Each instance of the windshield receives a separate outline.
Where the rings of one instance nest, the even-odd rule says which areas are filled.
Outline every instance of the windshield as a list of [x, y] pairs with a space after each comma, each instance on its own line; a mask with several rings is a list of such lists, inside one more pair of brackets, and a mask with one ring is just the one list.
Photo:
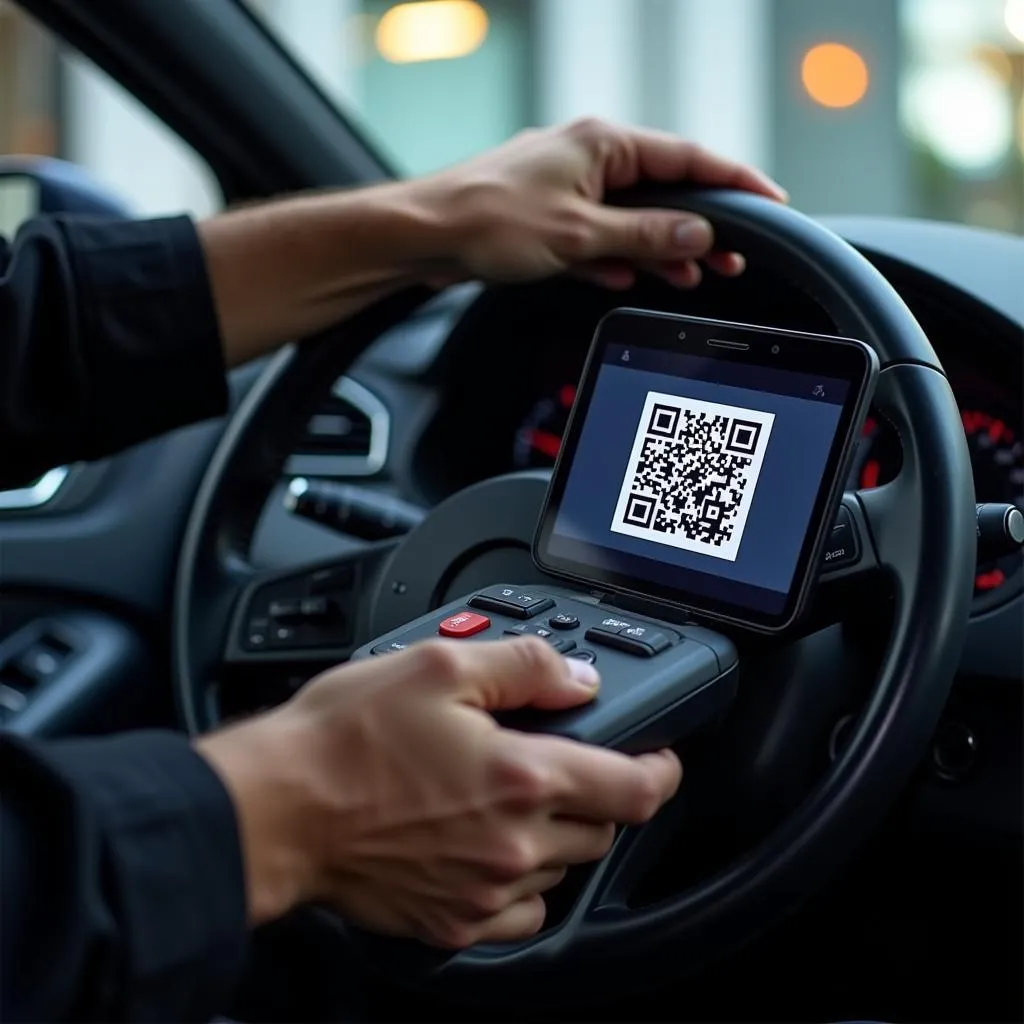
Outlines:
[[403, 175], [429, 172], [499, 143], [521, 128], [589, 114], [672, 130], [732, 156], [759, 164], [788, 187], [797, 206], [811, 213], [855, 213], [929, 217], [1024, 233], [1024, 0], [416, 0], [244, 0]]

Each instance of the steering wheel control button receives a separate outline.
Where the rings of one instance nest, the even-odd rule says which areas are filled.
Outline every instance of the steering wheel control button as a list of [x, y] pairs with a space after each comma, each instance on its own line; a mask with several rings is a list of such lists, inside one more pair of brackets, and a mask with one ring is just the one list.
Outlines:
[[972, 730], [962, 722], [948, 722], [941, 725], [934, 738], [932, 748], [932, 761], [935, 774], [945, 782], [956, 783], [963, 781], [970, 773], [975, 766], [978, 750], [977, 740]]
[[551, 639], [554, 635], [552, 631], [544, 626], [524, 623], [505, 630], [505, 635], [518, 636], [537, 636], [544, 639]]
[[858, 560], [858, 549], [854, 525], [848, 509], [844, 506], [840, 506], [835, 523], [829, 536], [826, 540], [825, 549], [822, 556], [823, 570], [827, 571], [850, 565]]
[[442, 621], [438, 628], [438, 633], [442, 636], [453, 638], [463, 638], [470, 637], [485, 630], [491, 626], [491, 620], [486, 616], [467, 611], [450, 616]]
[[355, 586], [355, 572], [350, 564], [315, 571], [310, 578], [309, 591], [310, 595], [316, 595], [350, 591]]
[[0, 709], [9, 714], [15, 714], [22, 709], [28, 701], [27, 695], [16, 688], [4, 684], [0, 684]]
[[600, 630], [593, 629], [586, 632], [586, 639], [596, 644], [609, 647], [629, 654], [641, 657], [652, 657], [671, 647], [671, 642], [665, 633], [652, 631], [647, 635], [647, 639], [643, 641], [627, 636], [622, 633], [605, 633]]
[[610, 634], [616, 634], [622, 630], [631, 627], [634, 623], [615, 617], [604, 617], [601, 621], [597, 629]]
[[408, 644], [398, 640], [394, 640], [377, 645], [373, 648], [371, 653], [374, 655], [379, 655], [391, 653], [396, 653], [406, 649]]
[[675, 638], [673, 634], [659, 626], [638, 623], [614, 616], [605, 616], [596, 627], [587, 631], [606, 636], [624, 636], [636, 641], [645, 643], [655, 648], [659, 652], [671, 645]]
[[538, 592], [518, 590], [512, 587], [492, 587], [473, 597], [468, 603], [473, 607], [520, 619], [528, 619], [554, 607], [554, 601]]
[[585, 635], [588, 641], [642, 657], [652, 657], [663, 652], [672, 646], [674, 639], [667, 631], [652, 625], [643, 625], [612, 617], [607, 617], [602, 620], [600, 626], [588, 629]]
[[590, 664], [596, 663], [597, 659], [596, 653], [588, 649], [583, 648], [579, 648], [566, 653], [565, 657], [584, 661]]
[[670, 635], [654, 626], [640, 625], [634, 625], [625, 628], [619, 632], [618, 636], [642, 643], [651, 649], [656, 655], [671, 646], [672, 641]]
[[269, 619], [260, 617], [251, 619], [248, 624], [246, 635], [245, 646], [251, 650], [259, 650], [265, 648], [268, 643], [271, 627]]
[[332, 604], [328, 598], [323, 596], [303, 598], [299, 606], [299, 616], [306, 621], [317, 621], [331, 618]]
[[270, 603], [268, 610], [269, 616], [275, 620], [282, 622], [299, 620], [301, 617], [301, 602], [298, 600], [275, 600]]
[[575, 641], [568, 638], [558, 636], [545, 626], [525, 623], [505, 630], [505, 635], [513, 637], [536, 636], [546, 640], [555, 650], [561, 653], [565, 653], [571, 650], [576, 646]]
[[555, 614], [549, 618], [548, 623], [553, 629], [560, 630], [571, 630], [579, 627], [580, 621], [576, 615], [564, 612]]

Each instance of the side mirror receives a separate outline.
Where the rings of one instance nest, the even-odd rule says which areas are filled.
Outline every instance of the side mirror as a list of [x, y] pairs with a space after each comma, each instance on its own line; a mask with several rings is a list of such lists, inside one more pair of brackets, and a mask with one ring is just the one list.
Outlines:
[[39, 214], [71, 213], [123, 218], [132, 217], [131, 211], [121, 198], [94, 179], [89, 172], [74, 164], [52, 158], [1, 156], [0, 161], [0, 234], [10, 238], [23, 221]]

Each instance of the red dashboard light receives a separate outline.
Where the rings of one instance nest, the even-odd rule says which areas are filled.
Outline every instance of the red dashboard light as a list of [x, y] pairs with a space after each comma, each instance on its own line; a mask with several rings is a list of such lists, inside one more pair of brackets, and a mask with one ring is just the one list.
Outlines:
[[533, 429], [528, 432], [528, 444], [537, 451], [553, 459], [557, 457], [561, 446], [561, 438], [554, 434], [540, 429]]
[[996, 568], [977, 575], [975, 585], [977, 590], [982, 591], [990, 591], [998, 588], [1005, 582], [1006, 578], [1005, 574], [1002, 569]]

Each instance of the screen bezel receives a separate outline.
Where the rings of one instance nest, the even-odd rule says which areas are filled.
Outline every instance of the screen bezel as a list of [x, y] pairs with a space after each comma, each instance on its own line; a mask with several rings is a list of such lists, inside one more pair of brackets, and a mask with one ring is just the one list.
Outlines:
[[[790, 627], [801, 616], [818, 573], [817, 567], [847, 479], [854, 450], [870, 401], [879, 369], [877, 354], [864, 343], [854, 339], [621, 307], [609, 312], [599, 322], [583, 370], [576, 396], [533, 539], [532, 556], [543, 572], [594, 589], [654, 602], [675, 610], [764, 632], [775, 633]], [[570, 470], [605, 353], [613, 345], [669, 351], [709, 359], [843, 379], [849, 387], [783, 611], [772, 615], [743, 605], [705, 597], [551, 555], [549, 547]], [[736, 347], [710, 347], [708, 340], [732, 342]]]

